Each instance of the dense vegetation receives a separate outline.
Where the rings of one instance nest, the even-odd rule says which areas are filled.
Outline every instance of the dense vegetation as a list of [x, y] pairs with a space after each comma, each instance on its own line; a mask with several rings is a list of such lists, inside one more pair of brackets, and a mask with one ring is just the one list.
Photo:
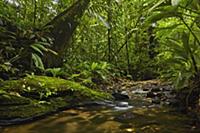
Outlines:
[[134, 0], [130, 1], [120, 0], [78, 0], [15, 0], [0, 0], [0, 74], [1, 80], [17, 79], [28, 74], [47, 75], [77, 81], [84, 85], [96, 88], [96, 84], [102, 84], [108, 81], [108, 76], [113, 76], [126, 77], [133, 80], [166, 79], [174, 83], [175, 87], [179, 90], [178, 98], [183, 99], [184, 105], [194, 107], [199, 99], [200, 89], [199, 77], [200, 67], [200, 35], [200, 2], [197, 0]]

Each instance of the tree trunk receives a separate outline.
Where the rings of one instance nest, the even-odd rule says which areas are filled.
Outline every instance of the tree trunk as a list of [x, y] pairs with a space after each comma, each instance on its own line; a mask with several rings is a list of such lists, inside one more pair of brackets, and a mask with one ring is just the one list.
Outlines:
[[69, 47], [71, 36], [72, 38], [73, 33], [78, 25], [80, 21], [80, 19], [83, 15], [84, 11], [87, 9], [90, 0], [78, 0], [77, 2], [54, 18], [53, 20], [46, 25], [45, 25], [46, 27], [49, 26], [49, 34], [48, 36], [53, 38], [55, 40], [51, 49], [57, 52], [58, 54], [59, 55], [54, 55], [49, 53], [45, 55], [44, 59], [44, 63], [46, 67], [58, 67], [62, 66], [65, 53], [66, 49]]

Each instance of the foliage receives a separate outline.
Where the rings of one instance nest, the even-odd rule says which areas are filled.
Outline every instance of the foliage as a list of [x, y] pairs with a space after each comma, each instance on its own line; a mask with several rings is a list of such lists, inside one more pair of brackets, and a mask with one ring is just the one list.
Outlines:
[[[186, 87], [191, 83], [188, 81], [198, 75], [199, 71], [199, 54], [197, 54], [199, 51], [199, 29], [197, 20], [199, 15], [197, 5], [199, 5], [198, 1], [191, 1], [191, 3], [183, 0], [181, 1], [175, 1], [171, 1], [172, 6], [169, 4], [156, 6], [151, 13], [150, 17], [147, 19], [147, 23], [157, 21], [159, 26], [156, 30], [157, 30], [157, 37], [160, 38], [161, 47], [160, 50], [161, 51], [159, 56], [162, 63], [168, 64], [163, 66], [162, 75], [163, 76], [169, 79], [175, 83], [176, 88], [182, 88]], [[165, 1], [160, 1], [163, 3]]]
[[[91, 0], [90, 5], [84, 16], [71, 41], [71, 46], [64, 52], [65, 56], [65, 65], [59, 68], [49, 68], [44, 71], [54, 77], [58, 76], [64, 78], [80, 82], [86, 85], [93, 85], [93, 83], [101, 83], [107, 81], [109, 75], [114, 74], [119, 75], [119, 73], [112, 70], [117, 68], [122, 74], [135, 80], [145, 80], [159, 77], [168, 79], [173, 82], [177, 88], [184, 88], [190, 86], [194, 81], [197, 82], [199, 72], [200, 62], [199, 49], [200, 51], [200, 2], [197, 0], [136, 0], [132, 1], [112, 0], [98, 0], [100, 1]], [[16, 2], [1, 1], [0, 4], [0, 65], [0, 71], [15, 74], [22, 69], [30, 68], [34, 71], [38, 70], [44, 70], [43, 57], [45, 52], [49, 52], [55, 54], [60, 54], [51, 50], [51, 45], [54, 40], [44, 35], [49, 33], [42, 28], [55, 16], [70, 6], [76, 0], [60, 0], [56, 2], [51, 0], [41, 1], [20, 0]]]
[[95, 87], [95, 84], [99, 84], [106, 83], [112, 75], [114, 73], [111, 73], [112, 68], [111, 65], [106, 62], [98, 62], [100, 63], [94, 62], [81, 62], [83, 63], [71, 64], [65, 64], [64, 67], [60, 68], [54, 68], [46, 69], [46, 75], [50, 75], [54, 77], [61, 77], [70, 80], [79, 82], [84, 85], [91, 87]]
[[[51, 38], [41, 36], [42, 32], [38, 31], [28, 30], [24, 29], [20, 29], [20, 28], [13, 25], [10, 25], [7, 24], [0, 26], [1, 32], [0, 36], [1, 36], [0, 42], [1, 46], [0, 56], [1, 60], [0, 65], [1, 72], [9, 72], [14, 73], [20, 69], [25, 69], [27, 70], [35, 68], [33, 66], [40, 69], [44, 69], [43, 63], [41, 58], [42, 58], [44, 52], [50, 52], [54, 54], [58, 54], [56, 52], [51, 50], [50, 47], [53, 41]], [[9, 27], [16, 28], [15, 31], [10, 30]], [[15, 65], [13, 69], [12, 66]], [[33, 63], [30, 62], [34, 61], [33, 62]], [[18, 66], [18, 67], [15, 66], [19, 65]]]

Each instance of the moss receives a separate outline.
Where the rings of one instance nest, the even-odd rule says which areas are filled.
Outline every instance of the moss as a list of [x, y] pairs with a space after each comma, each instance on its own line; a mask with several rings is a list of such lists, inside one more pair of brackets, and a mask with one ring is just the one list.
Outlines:
[[29, 104], [30, 103], [30, 99], [15, 95], [7, 94], [2, 94], [1, 96], [0, 94], [0, 99], [1, 103], [0, 101], [0, 106], [7, 105], [20, 105]]
[[52, 77], [40, 76], [30, 76], [23, 79], [19, 80], [6, 81], [1, 85], [3, 89], [9, 92], [13, 92], [24, 93], [35, 93], [35, 94], [40, 96], [43, 95], [47, 97], [51, 95], [56, 95], [60, 93], [67, 92], [71, 92], [75, 95], [84, 96], [85, 98], [85, 96], [92, 99], [99, 99], [101, 100], [106, 99], [110, 99], [111, 97], [112, 96], [108, 94], [103, 92], [98, 92], [93, 90], [74, 82], [62, 79]]
[[5, 81], [0, 83], [0, 98], [1, 103], [0, 104], [0, 125], [14, 124], [22, 121], [29, 120], [57, 111], [64, 108], [68, 108], [73, 106], [80, 105], [85, 101], [85, 102], [93, 100], [101, 100], [112, 99], [111, 95], [103, 92], [99, 92], [88, 88], [77, 83], [57, 78], [42, 76], [30, 76], [19, 80], [15, 80]]
[[43, 115], [54, 112], [62, 108], [66, 107], [70, 105], [64, 98], [60, 98], [59, 100], [58, 98], [54, 100], [51, 101], [53, 102], [49, 102], [43, 101], [44, 102], [33, 100], [28, 104], [22, 105], [16, 105], [8, 106], [10, 105], [4, 106], [0, 106], [0, 113], [1, 111], [0, 118], [0, 123], [1, 125], [1, 121], [5, 120], [9, 122], [9, 120], [19, 119], [17, 120], [33, 119], [37, 117], [43, 116]]

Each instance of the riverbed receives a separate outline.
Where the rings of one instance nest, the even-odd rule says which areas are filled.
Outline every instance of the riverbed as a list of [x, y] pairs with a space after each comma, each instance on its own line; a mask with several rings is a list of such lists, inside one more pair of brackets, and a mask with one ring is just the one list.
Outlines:
[[[44, 118], [39, 120], [27, 123], [12, 126], [4, 127], [0, 129], [2, 133], [67, 133], [199, 133], [200, 129], [195, 124], [195, 120], [186, 114], [179, 112], [170, 106], [168, 104], [168, 99], [171, 99], [170, 90], [168, 85], [164, 85], [156, 88], [157, 84], [153, 83], [145, 83], [145, 88], [140, 84], [129, 86], [129, 90], [124, 87], [123, 93], [127, 93], [131, 99], [126, 100], [112, 101], [92, 101], [82, 106], [72, 108]], [[164, 97], [170, 97], [165, 99]], [[154, 94], [156, 95], [149, 95]], [[123, 86], [120, 87], [123, 88]]]

